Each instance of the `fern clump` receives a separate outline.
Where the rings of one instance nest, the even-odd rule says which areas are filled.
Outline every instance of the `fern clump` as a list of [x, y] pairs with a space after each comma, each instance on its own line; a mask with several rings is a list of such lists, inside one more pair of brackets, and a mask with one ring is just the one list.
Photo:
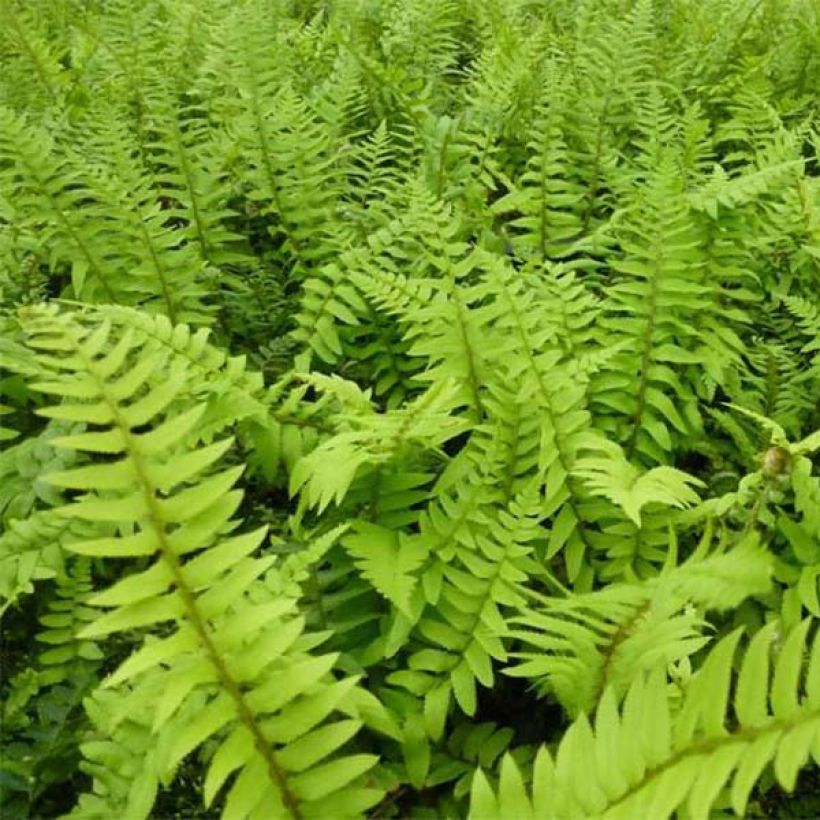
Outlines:
[[106, 0], [0, 0], [0, 624], [2, 632], [0, 799], [5, 817], [423, 818], [757, 816], [792, 800], [808, 815], [820, 814], [806, 769], [819, 762], [820, 618], [820, 219], [817, 14], [807, 2], [442, 0]]

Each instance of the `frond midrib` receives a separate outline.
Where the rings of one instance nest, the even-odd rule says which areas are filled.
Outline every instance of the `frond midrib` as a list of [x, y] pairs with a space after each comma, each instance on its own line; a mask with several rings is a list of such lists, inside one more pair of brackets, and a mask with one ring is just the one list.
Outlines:
[[820, 721], [820, 707], [808, 710], [801, 710], [792, 718], [778, 720], [774, 718], [763, 727], [743, 727], [734, 732], [728, 731], [725, 735], [704, 739], [676, 752], [661, 764], [648, 770], [642, 778], [615, 800], [609, 803], [603, 812], [619, 807], [653, 781], [685, 759], [711, 754], [720, 749], [735, 744], [750, 744], [759, 738], [769, 734], [784, 734], [801, 725], [816, 720]]

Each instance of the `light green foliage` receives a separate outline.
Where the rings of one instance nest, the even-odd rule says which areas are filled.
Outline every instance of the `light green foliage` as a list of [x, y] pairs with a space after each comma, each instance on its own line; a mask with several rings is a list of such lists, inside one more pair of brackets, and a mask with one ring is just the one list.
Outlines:
[[783, 791], [811, 789], [796, 773], [818, 759], [820, 568], [820, 184], [820, 9], [809, 0], [0, 0], [0, 612], [3, 632], [1, 804], [9, 817], [252, 817], [707, 817], [709, 812], [774, 813]]
[[[320, 763], [360, 728], [351, 685], [326, 679], [337, 657], [310, 654], [311, 643], [303, 634], [303, 619], [293, 616], [294, 599], [270, 595], [260, 579], [271, 567], [274, 558], [251, 557], [265, 535], [264, 529], [236, 535], [231, 517], [242, 496], [232, 488], [242, 468], [212, 469], [230, 445], [230, 439], [199, 446], [195, 426], [206, 410], [202, 403], [181, 410], [177, 396], [188, 379], [188, 361], [127, 328], [113, 339], [110, 321], [90, 329], [74, 319], [33, 308], [22, 319], [30, 347], [38, 351], [44, 378], [31, 386], [36, 390], [65, 399], [60, 405], [40, 411], [103, 428], [55, 439], [55, 447], [113, 456], [112, 461], [46, 474], [46, 482], [82, 492], [76, 501], [57, 510], [64, 516], [101, 524], [119, 522], [120, 533], [70, 543], [67, 550], [78, 555], [116, 559], [140, 557], [148, 564], [88, 599], [104, 613], [71, 635], [92, 639], [172, 621], [178, 628], [162, 638], [151, 636], [102, 683], [107, 688], [131, 684], [123, 696], [136, 711], [143, 700], [153, 704], [153, 730], [173, 738], [156, 764], [159, 777], [167, 777], [184, 758], [217, 732], [223, 733], [211, 760], [204, 786], [206, 803], [210, 803], [230, 774], [239, 772], [226, 797], [225, 811], [230, 817], [321, 814], [340, 797], [333, 796], [375, 763], [373, 756], [355, 755]], [[379, 791], [348, 788], [343, 793], [353, 814], [378, 799]], [[346, 705], [353, 718], [320, 726], [333, 709]], [[258, 778], [267, 777], [268, 787], [259, 789]], [[55, 633], [46, 632], [42, 639], [54, 641]]]
[[734, 609], [745, 597], [763, 594], [770, 590], [771, 557], [749, 538], [729, 552], [701, 558], [695, 555], [679, 567], [669, 566], [658, 576], [638, 584], [613, 584], [601, 590], [562, 599], [539, 596], [511, 621], [518, 627], [513, 634], [529, 649], [515, 653], [525, 661], [507, 670], [509, 674], [534, 680], [544, 692], [553, 692], [570, 714], [592, 711], [603, 691], [611, 685], [615, 696], [622, 696], [637, 676], [658, 666], [675, 663], [695, 653], [708, 642], [709, 623], [702, 617], [707, 611]]
[[807, 651], [805, 639], [812, 622], [804, 621], [774, 646], [775, 624], [759, 630], [743, 656], [735, 679], [732, 666], [740, 634], [737, 630], [718, 643], [688, 684], [681, 704], [673, 703], [662, 667], [632, 683], [621, 710], [611, 688], [604, 695], [592, 721], [582, 715], [568, 729], [554, 755], [542, 747], [533, 764], [531, 793], [526, 789], [515, 763], [508, 756], [502, 763], [498, 790], [494, 792], [481, 772], [474, 779], [470, 817], [570, 818], [575, 817], [629, 818], [638, 816], [665, 817], [679, 810], [694, 818], [708, 818], [713, 807], [744, 814], [753, 785], [767, 765], [772, 764], [777, 781], [787, 789], [793, 788], [798, 770], [816, 753], [820, 716], [816, 676], [820, 667], [820, 647], [816, 638]]

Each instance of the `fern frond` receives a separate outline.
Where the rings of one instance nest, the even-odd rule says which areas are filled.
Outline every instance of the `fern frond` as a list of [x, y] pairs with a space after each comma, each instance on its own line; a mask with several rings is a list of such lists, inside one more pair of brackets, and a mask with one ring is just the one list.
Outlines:
[[[269, 421], [268, 412], [269, 398], [266, 394], [262, 375], [248, 367], [247, 357], [230, 355], [214, 343], [209, 328], [192, 328], [185, 323], [174, 324], [164, 315], [152, 315], [140, 310], [118, 305], [106, 306], [96, 308], [87, 314], [89, 321], [110, 322], [118, 328], [131, 329], [142, 337], [145, 344], [154, 349], [154, 355], [176, 357], [183, 361], [188, 377], [179, 387], [179, 397], [194, 403], [205, 403], [205, 409], [196, 429], [202, 441], [209, 441], [227, 426], [246, 420], [264, 428]], [[52, 416], [61, 418], [61, 410], [50, 411]]]
[[[536, 297], [508, 266], [497, 260], [489, 260], [486, 273], [486, 283], [495, 300], [491, 308], [492, 326], [499, 341], [494, 355], [506, 370], [509, 383], [515, 386], [516, 400], [529, 408], [536, 407], [541, 425], [537, 471], [546, 488], [544, 504], [546, 515], [553, 516], [552, 531], [547, 557], [551, 558], [563, 549], [569, 580], [577, 581], [582, 570], [589, 543], [583, 529], [580, 509], [583, 493], [572, 477], [572, 469], [576, 459], [597, 450], [601, 440], [587, 425], [589, 414], [586, 405], [588, 385], [585, 377], [570, 371], [563, 362], [563, 352], [556, 342], [562, 323], [544, 325], [539, 319], [539, 312], [533, 309]], [[551, 295], [548, 291], [544, 296], [548, 301]]]
[[669, 817], [677, 810], [685, 810], [690, 817], [706, 819], [715, 804], [743, 816], [751, 790], [770, 763], [778, 782], [787, 790], [793, 789], [798, 771], [812, 759], [818, 763], [817, 739], [820, 728], [820, 641], [815, 637], [810, 649], [805, 642], [812, 623], [809, 619], [793, 630], [774, 653], [772, 644], [778, 626], [774, 622], [757, 633], [744, 654], [733, 686], [733, 662], [741, 632], [734, 632], [719, 643], [685, 689], [682, 706], [672, 711], [665, 674], [662, 667], [633, 682], [621, 711], [611, 689], [604, 695], [592, 723], [584, 716], [579, 717], [562, 740], [555, 757], [543, 747], [536, 758], [531, 796], [526, 790], [516, 765], [508, 758], [504, 761], [497, 793], [490, 789], [481, 770], [475, 775], [470, 816], [481, 820], [513, 816], [524, 818], [604, 817], [608, 818]]
[[635, 678], [658, 665], [671, 664], [694, 653], [708, 642], [706, 611], [731, 609], [749, 596], [766, 593], [771, 587], [772, 558], [752, 539], [748, 539], [729, 552], [700, 559], [696, 557], [677, 567], [668, 568], [660, 576], [637, 584], [612, 584], [603, 589], [562, 599], [531, 595], [536, 604], [528, 604], [513, 621], [511, 636], [529, 648], [511, 653], [523, 662], [506, 670], [506, 674], [535, 680], [542, 694], [553, 693], [571, 715], [594, 710], [603, 692], [610, 686], [618, 698], [624, 695]]
[[201, 263], [216, 268], [247, 265], [249, 258], [242, 238], [229, 228], [229, 220], [236, 216], [229, 206], [229, 196], [232, 192], [227, 169], [220, 154], [224, 154], [203, 108], [196, 100], [182, 106], [173, 88], [157, 82], [146, 91], [147, 134], [144, 149], [146, 163], [153, 171], [154, 195], [163, 205], [164, 224], [174, 224], [176, 236], [184, 239]]
[[[86, 604], [92, 592], [91, 563], [88, 559], [69, 558], [62, 566], [51, 589], [40, 589], [45, 604], [39, 615], [40, 628], [34, 636], [39, 646], [28, 665], [4, 682], [4, 695], [0, 718], [3, 729], [4, 752], [3, 771], [12, 788], [3, 790], [3, 811], [17, 813], [20, 809], [15, 779], [23, 778], [29, 806], [41, 795], [76, 774], [79, 755], [78, 746], [86, 725], [83, 700], [97, 684], [104, 655], [96, 641], [79, 638], [80, 631], [96, 617], [96, 612]], [[4, 665], [10, 670], [17, 666], [11, 654]]]
[[710, 178], [699, 190], [691, 192], [688, 199], [696, 209], [706, 211], [714, 218], [718, 217], [719, 208], [731, 209], [744, 206], [772, 190], [778, 190], [794, 183], [801, 169], [800, 161], [787, 161], [729, 177], [720, 166], [716, 166]]
[[496, 520], [488, 522], [487, 539], [478, 541], [475, 551], [458, 550], [452, 560], [428, 571], [423, 579], [432, 606], [418, 621], [417, 632], [425, 646], [409, 656], [407, 673], [396, 673], [389, 678], [426, 697], [427, 730], [431, 737], [438, 738], [442, 732], [451, 692], [459, 706], [466, 714], [473, 715], [477, 707], [476, 682], [489, 688], [494, 681], [493, 662], [506, 660], [506, 651], [500, 638], [506, 632], [500, 606], [516, 605], [521, 599], [517, 586], [528, 577], [528, 556], [538, 532], [538, 511], [533, 497], [523, 496], [511, 502], [508, 513], [500, 513]]
[[398, 138], [395, 132], [389, 129], [386, 121], [382, 120], [376, 128], [362, 139], [350, 146], [351, 153], [347, 172], [351, 191], [342, 197], [342, 208], [349, 212], [362, 239], [366, 239], [370, 230], [376, 229], [388, 221], [400, 196], [405, 174], [409, 176], [413, 157], [404, 141]]
[[[52, 375], [34, 387], [64, 400], [59, 410], [101, 428], [58, 439], [56, 445], [90, 454], [106, 454], [116, 457], [48, 475], [48, 481], [83, 493], [61, 511], [69, 518], [117, 523], [122, 534], [71, 544], [74, 553], [111, 559], [143, 556], [154, 560], [91, 598], [90, 605], [108, 610], [79, 634], [88, 639], [168, 621], [176, 628], [164, 639], [149, 638], [104, 682], [107, 689], [132, 681], [134, 700], [154, 703], [153, 726], [170, 740], [160, 764], [167, 777], [188, 754], [215, 735], [218, 743], [206, 776], [205, 799], [209, 805], [232, 773], [237, 775], [227, 793], [224, 812], [228, 816], [301, 816], [326, 812], [331, 804], [340, 815], [356, 814], [380, 798], [378, 791], [349, 784], [374, 765], [375, 757], [360, 753], [320, 763], [354, 735], [361, 724], [352, 678], [336, 682], [329, 674], [337, 656], [310, 654], [317, 641], [303, 634], [304, 620], [293, 616], [295, 601], [266, 595], [256, 580], [271, 567], [273, 557], [250, 557], [265, 535], [264, 529], [238, 534], [232, 516], [242, 496], [233, 487], [240, 472], [234, 468], [214, 472], [212, 467], [230, 446], [230, 439], [202, 447], [192, 446], [190, 434], [205, 410], [202, 404], [181, 412], [172, 404], [185, 380], [186, 365], [183, 357], [159, 356], [128, 330], [112, 337], [112, 324], [86, 325], [76, 318], [46, 310], [32, 310], [23, 319], [29, 342]], [[335, 707], [354, 715], [352, 719], [325, 722]]]
[[745, 356], [748, 366], [738, 374], [737, 382], [726, 384], [726, 391], [734, 404], [774, 420], [793, 437], [807, 429], [816, 408], [813, 386], [816, 382], [813, 372], [803, 368], [802, 363], [786, 345], [754, 338], [748, 346]]
[[65, 554], [68, 550], [67, 545], [73, 541], [86, 540], [94, 533], [94, 526], [64, 519], [50, 510], [33, 513], [24, 520], [11, 519], [5, 526], [5, 530], [0, 537], [0, 616], [22, 596], [34, 592], [34, 582], [51, 579], [64, 575]]
[[691, 388], [681, 381], [670, 365], [693, 364], [698, 361], [692, 348], [698, 337], [692, 323], [699, 310], [714, 310], [708, 299], [709, 289], [692, 282], [693, 227], [670, 165], [672, 158], [667, 150], [664, 162], [652, 172], [650, 180], [642, 187], [634, 216], [635, 222], [624, 229], [625, 258], [611, 262], [618, 274], [607, 289], [607, 309], [601, 325], [610, 329], [609, 338], [625, 346], [601, 374], [592, 377], [591, 405], [600, 425], [624, 443], [628, 459], [637, 455], [651, 463], [665, 463], [675, 438], [697, 431], [699, 424]]
[[452, 382], [440, 381], [413, 402], [399, 409], [379, 415], [370, 409], [358, 417], [349, 417], [350, 429], [327, 440], [301, 460], [295, 467], [291, 475], [290, 488], [293, 495], [301, 492], [308, 507], [315, 507], [321, 512], [332, 501], [341, 502], [360, 468], [384, 464], [411, 445], [417, 448], [435, 449], [464, 430], [464, 422], [453, 415], [453, 410], [461, 404], [459, 392]]
[[61, 61], [67, 45], [57, 34], [65, 34], [65, 27], [60, 31], [48, 14], [38, 14], [12, 0], [3, 0], [0, 10], [4, 21], [1, 44], [4, 55], [4, 70], [8, 72], [8, 89], [15, 88], [16, 110], [47, 108], [61, 100], [70, 81], [69, 76]]
[[160, 769], [159, 758], [163, 750], [152, 733], [150, 703], [128, 703], [132, 707], [127, 715], [122, 715], [120, 709], [122, 694], [116, 691], [97, 690], [86, 701], [85, 705], [92, 727], [89, 737], [81, 746], [84, 759], [81, 765], [83, 771], [93, 779], [90, 791], [80, 795], [77, 804], [67, 816], [75, 820], [95, 820], [115, 814], [138, 820], [150, 817], [160, 786]]
[[388, 3], [385, 8], [382, 47], [387, 65], [401, 66], [404, 78], [403, 90], [410, 95], [416, 90], [424, 89], [424, 94], [431, 94], [436, 84], [444, 91], [448, 86], [442, 82], [457, 71], [456, 64], [459, 45], [458, 36], [463, 30], [457, 2], [450, 0], [435, 0], [431, 4], [413, 0], [409, 3], [397, 2]]
[[820, 309], [807, 299], [786, 296], [783, 301], [790, 314], [798, 321], [801, 331], [806, 339], [805, 345], [801, 348], [802, 352], [812, 356], [810, 367], [815, 381], [820, 380]]
[[[242, 169], [242, 192], [269, 219], [268, 232], [281, 243], [281, 259], [290, 274], [302, 279], [343, 247], [347, 228], [338, 220], [336, 211], [340, 197], [341, 168], [331, 136], [305, 101], [288, 82], [281, 83], [279, 62], [269, 60], [269, 41], [262, 36], [258, 21], [244, 17], [248, 10], [238, 10], [227, 48], [229, 80], [239, 99], [227, 114], [225, 126], [235, 147], [236, 161]], [[281, 32], [275, 32], [274, 39], [284, 43]]]
[[[14, 520], [24, 521], [29, 519], [41, 504], [52, 506], [62, 503], [60, 491], [41, 480], [47, 471], [71, 467], [76, 460], [74, 454], [59, 451], [51, 445], [54, 439], [70, 431], [71, 426], [57, 421], [47, 425], [38, 436], [31, 436], [5, 447], [0, 454], [0, 519], [6, 524]], [[42, 374], [38, 371], [31, 376], [36, 377]]]
[[[30, 222], [40, 222], [46, 217], [47, 223], [40, 231], [40, 241], [43, 245], [43, 255], [54, 265], [58, 260], [71, 266], [71, 285], [75, 296], [90, 301], [116, 302], [120, 290], [107, 263], [110, 252], [105, 215], [99, 203], [87, 204], [95, 201], [65, 165], [65, 161], [55, 154], [53, 142], [43, 131], [4, 107], [0, 112], [0, 156], [4, 162], [2, 174], [5, 188], [23, 218]], [[123, 301], [128, 304], [129, 298], [123, 293]]]
[[621, 450], [616, 446], [600, 457], [586, 457], [577, 460], [572, 470], [572, 474], [583, 480], [592, 495], [607, 498], [621, 508], [637, 527], [641, 527], [641, 508], [648, 504], [660, 504], [681, 508], [697, 503], [699, 498], [692, 486], [704, 486], [699, 480], [671, 467], [655, 467], [643, 474], [625, 459]]
[[444, 749], [432, 756], [428, 782], [432, 785], [455, 780], [453, 795], [456, 799], [469, 795], [469, 790], [476, 764], [486, 771], [493, 771], [498, 761], [508, 748], [513, 739], [513, 731], [507, 727], [500, 727], [492, 723], [479, 723], [473, 724], [464, 722], [458, 725], [450, 735]]
[[461, 238], [462, 232], [455, 211], [435, 200], [415, 182], [407, 186], [401, 203], [404, 212], [390, 219], [368, 238], [368, 248], [357, 247], [342, 255], [340, 262], [327, 265], [307, 284], [296, 337], [307, 341], [323, 361], [334, 362], [346, 356], [358, 363], [354, 375], [361, 371], [372, 381], [377, 394], [387, 394], [388, 407], [399, 403], [413, 388], [417, 391], [425, 381], [455, 379], [460, 385], [473, 420], [481, 417], [487, 355], [482, 352], [481, 334], [487, 331], [487, 317], [473, 306], [485, 296], [485, 289], [473, 283], [478, 258]]
[[578, 252], [580, 235], [583, 227], [582, 214], [584, 191], [577, 179], [573, 179], [568, 170], [571, 166], [569, 151], [564, 133], [567, 103], [562, 88], [566, 81], [561, 77], [552, 82], [549, 104], [543, 108], [534, 124], [532, 141], [528, 145], [529, 157], [525, 171], [515, 183], [515, 189], [494, 203], [492, 210], [497, 216], [512, 213], [516, 216], [509, 224], [513, 246], [521, 259], [543, 261], [570, 256]]
[[51, 647], [38, 654], [38, 663], [41, 667], [40, 680], [41, 685], [55, 685], [78, 675], [77, 665], [82, 666], [84, 662], [101, 660], [103, 655], [100, 649], [92, 640], [78, 638], [83, 629], [96, 618], [96, 611], [86, 604], [93, 591], [90, 560], [81, 558], [74, 561], [69, 571], [58, 577], [55, 597], [50, 603], [47, 613], [40, 618], [40, 623], [45, 628], [37, 634], [37, 640]]

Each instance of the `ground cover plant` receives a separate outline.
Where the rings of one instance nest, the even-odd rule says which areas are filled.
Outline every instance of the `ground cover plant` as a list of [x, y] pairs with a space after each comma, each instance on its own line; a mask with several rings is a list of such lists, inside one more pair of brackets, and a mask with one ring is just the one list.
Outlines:
[[0, 604], [2, 640], [0, 803], [4, 818], [510, 818], [816, 816], [820, 735], [820, 470], [820, 119], [820, 4], [804, 0], [0, 0]]

